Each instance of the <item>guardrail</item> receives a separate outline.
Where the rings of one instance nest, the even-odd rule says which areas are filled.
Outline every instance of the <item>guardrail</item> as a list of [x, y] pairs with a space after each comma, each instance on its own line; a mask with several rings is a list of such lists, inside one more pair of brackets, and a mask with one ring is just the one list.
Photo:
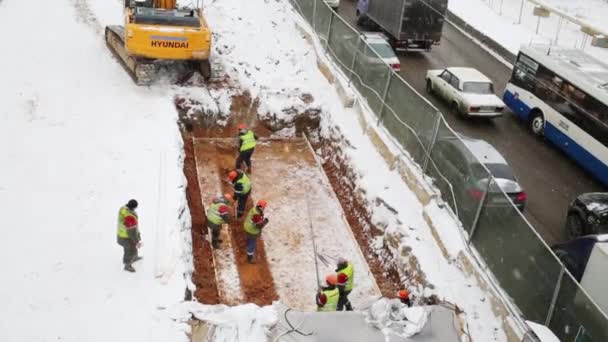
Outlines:
[[[500, 188], [491, 174], [465, 146], [460, 136], [452, 129], [439, 111], [387, 65], [383, 61], [360, 36], [358, 32], [339, 16], [322, 0], [291, 0], [296, 10], [309, 22], [324, 47], [378, 119], [378, 125], [382, 125], [403, 148], [405, 157], [415, 162], [426, 175], [430, 176], [434, 185], [461, 223], [469, 244], [483, 260], [483, 262], [525, 318], [546, 325], [563, 341], [608, 341], [608, 318], [570, 274], [505, 193]], [[473, 167], [456, 168], [449, 161], [477, 161]]]

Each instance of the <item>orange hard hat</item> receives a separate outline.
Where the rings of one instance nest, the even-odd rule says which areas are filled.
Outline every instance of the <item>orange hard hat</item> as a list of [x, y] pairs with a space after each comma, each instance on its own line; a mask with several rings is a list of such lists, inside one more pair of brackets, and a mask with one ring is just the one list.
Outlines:
[[326, 283], [330, 285], [335, 286], [337, 283], [337, 278], [336, 274], [331, 274], [326, 276]]
[[231, 194], [227, 193], [223, 195], [225, 196], [224, 197], [226, 200], [233, 201], [233, 198]]
[[267, 204], [266, 200], [262, 199], [261, 199], [257, 202], [257, 206], [262, 208], [266, 208]]
[[238, 124], [237, 127], [238, 130], [242, 130], [247, 128], [247, 126], [246, 125], [241, 123], [242, 124]]
[[398, 293], [398, 297], [401, 299], [408, 299], [409, 297], [409, 292], [406, 290], [400, 290]]
[[237, 176], [237, 171], [230, 171], [228, 175], [228, 177], [232, 182]]

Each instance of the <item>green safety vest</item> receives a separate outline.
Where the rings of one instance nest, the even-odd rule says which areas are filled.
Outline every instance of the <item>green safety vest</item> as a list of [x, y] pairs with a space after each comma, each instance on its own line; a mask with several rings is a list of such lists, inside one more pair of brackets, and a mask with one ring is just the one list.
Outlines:
[[337, 287], [333, 289], [327, 289], [322, 292], [327, 297], [327, 301], [325, 305], [322, 307], [318, 308], [318, 311], [323, 312], [328, 312], [335, 311], [337, 310], [337, 306], [339, 299], [339, 290]]
[[222, 205], [226, 205], [223, 203], [212, 203], [208, 208], [206, 213], [208, 221], [216, 225], [221, 225], [225, 223], [226, 223], [222, 217], [221, 216], [219, 210]]
[[248, 233], [252, 235], [259, 235], [261, 231], [260, 230], [254, 223], [253, 220], [253, 216], [256, 215], [260, 215], [261, 213], [258, 209], [257, 207], [253, 207], [248, 213], [244, 222], [244, 230]]
[[246, 151], [255, 148], [256, 144], [256, 142], [254, 134], [251, 130], [249, 130], [244, 134], [239, 136], [241, 143], [240, 151]]
[[251, 182], [247, 176], [246, 174], [242, 173], [242, 177], [235, 183], [238, 184], [242, 184], [243, 188], [243, 190], [239, 192], [235, 191], [236, 192], [240, 194], [246, 194], [250, 192], [251, 188]]
[[347, 267], [339, 271], [340, 272], [345, 273], [348, 278], [347, 282], [345, 286], [345, 291], [349, 291], [353, 289], [354, 274], [354, 268], [351, 262], [347, 263]]
[[124, 221], [126, 217], [131, 216], [135, 216], [137, 219], [137, 215], [131, 211], [125, 206], [124, 206], [120, 208], [118, 217], [117, 234], [118, 237], [128, 239], [129, 237], [127, 230], [127, 228], [124, 224]]

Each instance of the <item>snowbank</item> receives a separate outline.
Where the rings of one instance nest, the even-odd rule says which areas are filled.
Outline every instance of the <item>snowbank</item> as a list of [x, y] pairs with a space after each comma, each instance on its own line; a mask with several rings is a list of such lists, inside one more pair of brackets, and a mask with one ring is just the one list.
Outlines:
[[[186, 285], [184, 274], [190, 271], [189, 230], [189, 215], [184, 196], [184, 178], [182, 172], [182, 148], [171, 94], [162, 88], [138, 88], [107, 49], [98, 28], [99, 22], [85, 0], [60, 0], [52, 2], [38, 2], [34, 11], [30, 2], [4, 1], [0, 7], [0, 31], [11, 32], [20, 27], [18, 34], [4, 35], [4, 45], [11, 48], [4, 53], [0, 69], [2, 80], [0, 87], [0, 206], [4, 215], [1, 230], [4, 237], [0, 243], [0, 267], [3, 271], [0, 293], [3, 306], [0, 316], [0, 341], [184, 341], [186, 327], [168, 320], [164, 308], [182, 299]], [[138, 273], [132, 274], [122, 270], [122, 250], [115, 242], [117, 212], [131, 197], [138, 200], [144, 259], [134, 265]], [[94, 7], [110, 9], [121, 20], [121, 3], [97, 0]], [[35, 26], [23, 27], [24, 12]]]

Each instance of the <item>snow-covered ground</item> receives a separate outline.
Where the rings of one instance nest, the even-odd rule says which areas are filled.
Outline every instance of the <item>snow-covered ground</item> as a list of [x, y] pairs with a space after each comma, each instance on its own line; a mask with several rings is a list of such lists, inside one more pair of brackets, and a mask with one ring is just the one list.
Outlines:
[[[449, 0], [448, 7], [451, 11], [476, 29], [493, 39], [512, 53], [517, 54], [521, 45], [526, 45], [532, 43], [553, 44], [568, 47], [582, 48], [588, 53], [601, 60], [608, 60], [608, 49], [590, 46], [592, 39], [581, 32], [580, 25], [572, 23], [566, 20], [561, 21], [557, 15], [553, 14], [547, 18], [541, 18], [537, 32], [538, 17], [533, 15], [533, 10], [536, 5], [528, 1], [522, 0]], [[546, 4], [553, 8], [558, 9], [588, 23], [608, 33], [608, 2], [604, 0], [580, 0], [576, 1], [558, 0], [543, 0]], [[522, 14], [520, 22], [520, 10]]]
[[[0, 93], [0, 205], [4, 214], [0, 265], [3, 271], [0, 294], [4, 306], [0, 318], [0, 341], [185, 341], [186, 324], [174, 322], [175, 313], [164, 308], [173, 307], [183, 298], [186, 282], [183, 275], [191, 269], [189, 247], [189, 215], [184, 196], [182, 166], [182, 148], [172, 101], [177, 89], [165, 86], [137, 87], [103, 44], [102, 27], [122, 22], [122, 1], [62, 0], [32, 3], [27, 1], [3, 0], [0, 4], [0, 32], [17, 32], [4, 36], [4, 46], [11, 49], [2, 55]], [[220, 0], [206, 3], [207, 16], [216, 38], [214, 55], [236, 81], [261, 101], [260, 114], [289, 118], [285, 108], [317, 108], [323, 111], [324, 132], [330, 134], [329, 127], [337, 125], [352, 145], [347, 151], [361, 177], [359, 186], [365, 189], [370, 203], [380, 197], [399, 213], [391, 216], [378, 207], [375, 215], [403, 234], [402, 244], [411, 247], [433, 288], [413, 289], [415, 295], [436, 294], [465, 310], [471, 335], [478, 341], [506, 341], [501, 319], [494, 314], [490, 300], [474, 278], [466, 276], [451, 259], [464, 250], [455, 221], [433, 202], [425, 208], [397, 174], [387, 166], [359, 124], [357, 113], [342, 106], [336, 91], [317, 68], [315, 51], [294, 26], [295, 17], [287, 0]], [[116, 210], [130, 198], [139, 199], [144, 259], [136, 264], [137, 274], [122, 271], [121, 250], [115, 241]], [[422, 214], [432, 212], [444, 235], [453, 237], [445, 259]], [[24, 14], [36, 26], [23, 26]], [[300, 95], [309, 93], [314, 100], [309, 104]]]
[[[106, 48], [102, 37], [76, 7], [80, 1], [61, 0], [35, 3], [9, 0], [0, 2], [0, 28], [5, 46], [0, 65], [0, 206], [3, 216], [0, 250], [1, 286], [0, 341], [178, 341], [184, 337], [180, 327], [165, 319], [164, 308], [182, 299], [186, 285], [183, 274], [190, 268], [189, 251], [184, 249], [190, 236], [180, 231], [189, 221], [183, 188], [181, 139], [175, 122], [177, 116], [169, 93], [161, 87], [145, 88], [137, 87]], [[136, 264], [137, 274], [122, 271], [122, 250], [115, 241], [118, 208], [131, 198], [138, 199], [144, 259]], [[121, 11], [119, 2], [98, 1], [116, 9], [118, 19]], [[24, 25], [24, 12], [34, 25]]]

